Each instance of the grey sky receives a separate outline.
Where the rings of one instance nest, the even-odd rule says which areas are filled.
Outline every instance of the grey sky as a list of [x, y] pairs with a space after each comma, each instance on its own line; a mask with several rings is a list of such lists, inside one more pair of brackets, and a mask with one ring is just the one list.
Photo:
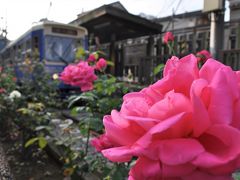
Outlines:
[[[0, 0], [0, 27], [7, 25], [8, 34], [8, 38], [12, 40], [15, 39], [30, 28], [34, 22], [40, 21], [39, 20], [48, 16], [48, 19], [53, 20], [59, 22], [67, 23], [75, 19], [79, 13], [83, 11], [87, 11], [98, 7], [104, 4], [108, 4], [117, 1], [115, 0], [43, 0], [39, 1], [35, 0]], [[130, 13], [137, 15], [143, 13], [159, 17], [163, 17], [169, 15], [171, 15], [173, 10], [176, 11], [176, 14], [198, 10], [202, 9], [203, 5], [203, 0], [120, 0], [120, 1]], [[177, 10], [176, 9], [179, 2], [181, 2]], [[52, 7], [50, 8], [50, 2], [52, 2]]]

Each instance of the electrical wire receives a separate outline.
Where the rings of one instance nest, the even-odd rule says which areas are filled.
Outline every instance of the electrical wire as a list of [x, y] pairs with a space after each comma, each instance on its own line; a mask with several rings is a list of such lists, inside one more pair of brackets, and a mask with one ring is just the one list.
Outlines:
[[170, 25], [174, 20], [174, 15], [177, 11], [182, 1], [183, 0], [179, 0], [178, 4], [177, 5], [176, 9], [173, 9], [173, 15], [171, 20], [169, 20], [167, 25], [163, 32], [166, 32]]
[[157, 13], [157, 17], [159, 17], [161, 13], [162, 15], [163, 11], [164, 13], [166, 9], [170, 9], [173, 4], [174, 4], [176, 0], [172, 0], [171, 2], [169, 1], [167, 2], [170, 2], [170, 5], [169, 3], [167, 8], [164, 7], [168, 4], [166, 2], [166, 1], [163, 2], [165, 2], [158, 14]]

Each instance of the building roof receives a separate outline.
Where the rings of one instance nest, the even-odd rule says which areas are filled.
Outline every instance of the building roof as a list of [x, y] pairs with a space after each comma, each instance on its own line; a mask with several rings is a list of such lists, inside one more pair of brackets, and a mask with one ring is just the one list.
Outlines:
[[175, 14], [172, 16], [173, 15], [169, 16], [168, 16], [156, 19], [155, 21], [159, 22], [168, 21], [169, 19], [176, 18], [181, 19], [195, 17], [206, 15], [208, 13], [204, 13], [201, 11], [195, 11], [191, 12], [187, 12], [180, 14], [176, 14], [175, 16]]
[[111, 36], [115, 36], [113, 40], [120, 40], [153, 34], [157, 34], [161, 32], [162, 26], [159, 24], [146, 19], [129, 13], [120, 2], [115, 2], [115, 3], [104, 5], [91, 11], [86, 12], [78, 15], [77, 19], [71, 22], [71, 23], [80, 25], [87, 28], [89, 32], [89, 34], [94, 33], [94, 35], [100, 37], [101, 42], [108, 42], [112, 41]]

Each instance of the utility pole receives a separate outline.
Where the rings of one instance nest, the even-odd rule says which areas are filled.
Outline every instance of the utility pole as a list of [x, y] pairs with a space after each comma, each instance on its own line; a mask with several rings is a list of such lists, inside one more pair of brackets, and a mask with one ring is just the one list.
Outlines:
[[210, 36], [210, 51], [213, 57], [217, 59], [221, 58], [220, 57], [220, 52], [223, 48], [224, 40], [224, 23], [225, 5], [225, 0], [214, 0], [208, 1], [210, 0], [205, 0], [204, 3], [204, 10], [202, 11], [209, 12], [210, 12], [211, 17]]

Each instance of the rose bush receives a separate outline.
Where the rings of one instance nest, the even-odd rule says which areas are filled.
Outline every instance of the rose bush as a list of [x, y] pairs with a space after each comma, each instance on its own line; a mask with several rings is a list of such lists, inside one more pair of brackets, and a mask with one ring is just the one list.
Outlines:
[[240, 130], [240, 71], [235, 72], [230, 68], [211, 58], [207, 60], [200, 70], [198, 64], [197, 58], [193, 55], [189, 55], [179, 60], [176, 56], [167, 61], [163, 74], [164, 78], [138, 92], [126, 94], [120, 111], [113, 110], [110, 115], [105, 116], [103, 120], [105, 128], [105, 133], [98, 138], [92, 140], [92, 145], [107, 158], [114, 162], [128, 162], [134, 157], [138, 158], [135, 164], [131, 169], [129, 173], [129, 180], [157, 180], [162, 179], [166, 180], [170, 179], [189, 180], [225, 180], [232, 179], [231, 174], [240, 167]]

